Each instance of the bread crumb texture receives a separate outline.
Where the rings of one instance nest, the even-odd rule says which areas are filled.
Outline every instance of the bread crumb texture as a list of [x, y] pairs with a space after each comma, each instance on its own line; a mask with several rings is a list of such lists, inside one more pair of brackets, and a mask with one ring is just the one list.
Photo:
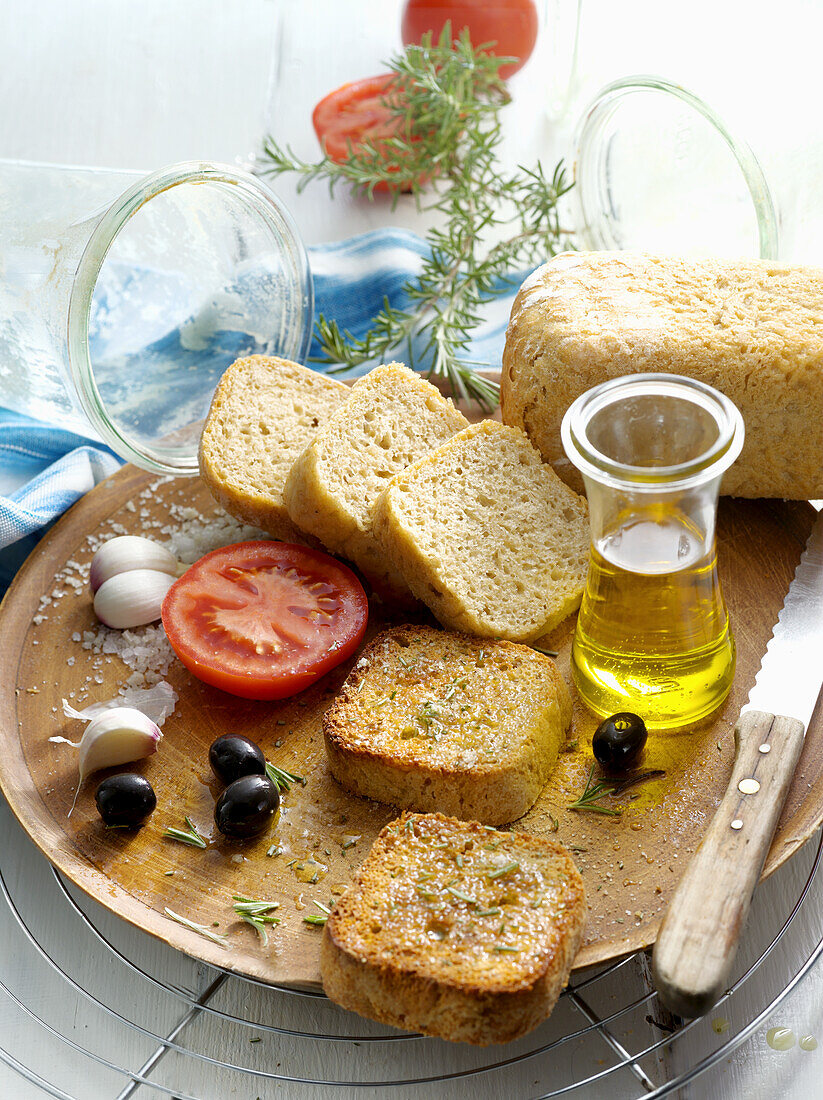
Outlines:
[[588, 563], [589, 536], [587, 503], [560, 480], [520, 430], [487, 420], [468, 428], [393, 479], [375, 506], [375, 530], [385, 549], [415, 595], [426, 604], [446, 627], [479, 635], [526, 642], [548, 632], [580, 605]]
[[323, 931], [321, 973], [326, 994], [338, 1004], [384, 1023], [450, 1040], [484, 1045], [510, 1041], [528, 1032], [549, 1015], [568, 978], [583, 930], [587, 908], [582, 880], [568, 852], [557, 842], [520, 833], [498, 832], [475, 822], [462, 822], [438, 813], [427, 815], [406, 814], [382, 830], [350, 889], [336, 904]]
[[580, 489], [583, 482], [563, 452], [559, 427], [566, 409], [585, 390], [610, 378], [644, 371], [681, 373], [714, 386], [736, 403], [745, 421], [746, 438], [742, 454], [723, 479], [722, 493], [744, 497], [820, 498], [823, 494], [823, 269], [758, 260], [683, 259], [628, 252], [564, 253], [534, 272], [523, 284], [513, 305], [503, 358], [501, 405], [504, 422], [524, 429], [545, 458], [572, 487]]
[[424, 811], [435, 810], [496, 826], [519, 818], [533, 805], [551, 773], [571, 719], [571, 696], [552, 659], [526, 646], [445, 632], [426, 626], [408, 625], [384, 631], [366, 647], [325, 716], [323, 726], [330, 769], [336, 779], [355, 794], [402, 807]]
[[329, 549], [355, 562], [379, 591], [396, 599], [408, 598], [408, 588], [374, 538], [372, 525], [374, 503], [392, 477], [467, 425], [468, 421], [435, 387], [401, 364], [394, 363], [376, 368], [353, 385], [348, 398], [297, 459], [286, 482], [285, 499], [290, 516], [297, 525], [320, 540]]
[[348, 396], [348, 386], [288, 360], [257, 355], [239, 359], [226, 369], [216, 389], [201, 437], [199, 455], [200, 475], [216, 501], [232, 516], [259, 527], [278, 538], [299, 542], [311, 542], [289, 518], [283, 499], [283, 489], [292, 464], [317, 431]]

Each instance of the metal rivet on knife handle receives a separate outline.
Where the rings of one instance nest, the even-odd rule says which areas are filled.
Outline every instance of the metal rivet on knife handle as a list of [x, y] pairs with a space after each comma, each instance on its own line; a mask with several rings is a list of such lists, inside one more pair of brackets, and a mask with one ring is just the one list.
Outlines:
[[742, 793], [748, 795], [756, 794], [760, 789], [761, 785], [759, 781], [753, 778], [743, 778], [738, 784], [738, 790]]

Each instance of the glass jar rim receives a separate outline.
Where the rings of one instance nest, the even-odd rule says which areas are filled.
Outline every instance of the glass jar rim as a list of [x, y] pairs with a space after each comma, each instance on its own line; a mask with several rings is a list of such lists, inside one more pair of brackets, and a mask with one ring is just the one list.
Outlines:
[[676, 82], [655, 74], [639, 73], [618, 78], [602, 87], [584, 110], [577, 123], [574, 144], [575, 185], [572, 194], [586, 246], [594, 250], [627, 248], [625, 243], [604, 231], [604, 222], [592, 216], [589, 197], [591, 193], [599, 194], [599, 181], [608, 175], [609, 144], [599, 139], [602, 129], [627, 97], [639, 94], [662, 93], [689, 107], [704, 119], [721, 138], [740, 172], [753, 204], [761, 259], [777, 259], [779, 252], [779, 228], [775, 204], [763, 169], [754, 151], [746, 141], [732, 133], [717, 113], [698, 95]]
[[[738, 457], [743, 446], [745, 433], [744, 421], [738, 408], [726, 395], [705, 383], [682, 375], [659, 372], [647, 372], [613, 378], [584, 392], [567, 409], [561, 424], [561, 438], [568, 458], [583, 475], [615, 488], [629, 488], [634, 492], [655, 492], [693, 488], [723, 474]], [[718, 437], [703, 453], [685, 462], [661, 466], [638, 466], [620, 462], [602, 453], [589, 439], [587, 429], [592, 417], [621, 399], [646, 395], [671, 396], [698, 405], [712, 416], [718, 428]]]
[[132, 437], [120, 427], [109, 411], [97, 385], [89, 344], [89, 330], [94, 290], [104, 262], [119, 232], [147, 201], [173, 188], [185, 184], [217, 183], [236, 188], [239, 200], [253, 205], [280, 243], [295, 300], [303, 303], [301, 331], [293, 333], [293, 347], [283, 349], [284, 356], [300, 361], [305, 360], [311, 340], [314, 295], [312, 276], [305, 247], [290, 214], [270, 189], [249, 172], [227, 165], [204, 161], [188, 161], [178, 163], [141, 177], [106, 209], [95, 226], [80, 258], [71, 291], [67, 322], [67, 340], [69, 371], [83, 409], [105, 443], [122, 458], [152, 472], [177, 476], [195, 476], [200, 472], [196, 447], [176, 462]]

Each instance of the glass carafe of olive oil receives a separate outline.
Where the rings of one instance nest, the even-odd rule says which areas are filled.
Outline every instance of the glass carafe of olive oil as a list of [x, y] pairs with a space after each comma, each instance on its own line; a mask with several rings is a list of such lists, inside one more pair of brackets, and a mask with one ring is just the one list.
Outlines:
[[589, 504], [592, 541], [589, 571], [573, 645], [572, 674], [583, 700], [599, 716], [627, 710], [640, 714], [650, 729], [671, 729], [695, 723], [713, 712], [729, 692], [734, 674], [735, 648], [717, 573], [715, 535], [717, 500], [722, 475], [738, 456], [743, 445], [744, 427], [740, 412], [727, 397], [708, 386], [681, 376], [649, 373], [615, 378], [582, 394], [568, 409], [562, 425], [563, 448], [583, 476]]

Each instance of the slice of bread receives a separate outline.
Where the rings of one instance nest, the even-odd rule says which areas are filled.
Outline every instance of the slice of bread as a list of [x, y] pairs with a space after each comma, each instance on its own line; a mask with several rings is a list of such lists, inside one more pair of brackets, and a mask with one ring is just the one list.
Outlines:
[[550, 1014], [568, 978], [587, 918], [583, 882], [568, 852], [558, 842], [521, 833], [491, 831], [477, 822], [461, 822], [438, 813], [424, 816], [405, 814], [381, 831], [349, 891], [337, 902], [325, 925], [321, 948], [321, 974], [326, 994], [339, 1005], [381, 1022], [449, 1040], [484, 1045], [511, 1041], [527, 1033]]
[[435, 387], [404, 366], [394, 363], [373, 370], [353, 386], [348, 400], [317, 433], [294, 464], [287, 479], [284, 496], [289, 515], [299, 527], [315, 536], [331, 551], [342, 555], [357, 564], [379, 592], [397, 600], [409, 600], [409, 590], [375, 539], [371, 528], [374, 502], [394, 475], [466, 426], [469, 422]]
[[568, 488], [542, 459], [522, 431], [487, 420], [466, 429], [394, 478], [375, 505], [374, 529], [385, 550], [414, 593], [446, 627], [480, 635], [526, 642], [546, 633], [580, 605], [587, 570], [589, 546], [588, 510], [585, 500]]
[[521, 817], [537, 799], [553, 768], [571, 719], [571, 696], [552, 659], [534, 650], [511, 642], [490, 641], [411, 624], [382, 632], [366, 647], [322, 721], [331, 775], [355, 794], [410, 809], [443, 812], [464, 819], [476, 819], [488, 825], [500, 825]]
[[350, 394], [349, 386], [288, 360], [256, 355], [237, 360], [225, 371], [217, 387], [201, 437], [199, 453], [200, 475], [216, 501], [230, 514], [285, 541], [314, 543], [290, 519], [283, 500], [283, 489], [292, 464], [316, 432]]

